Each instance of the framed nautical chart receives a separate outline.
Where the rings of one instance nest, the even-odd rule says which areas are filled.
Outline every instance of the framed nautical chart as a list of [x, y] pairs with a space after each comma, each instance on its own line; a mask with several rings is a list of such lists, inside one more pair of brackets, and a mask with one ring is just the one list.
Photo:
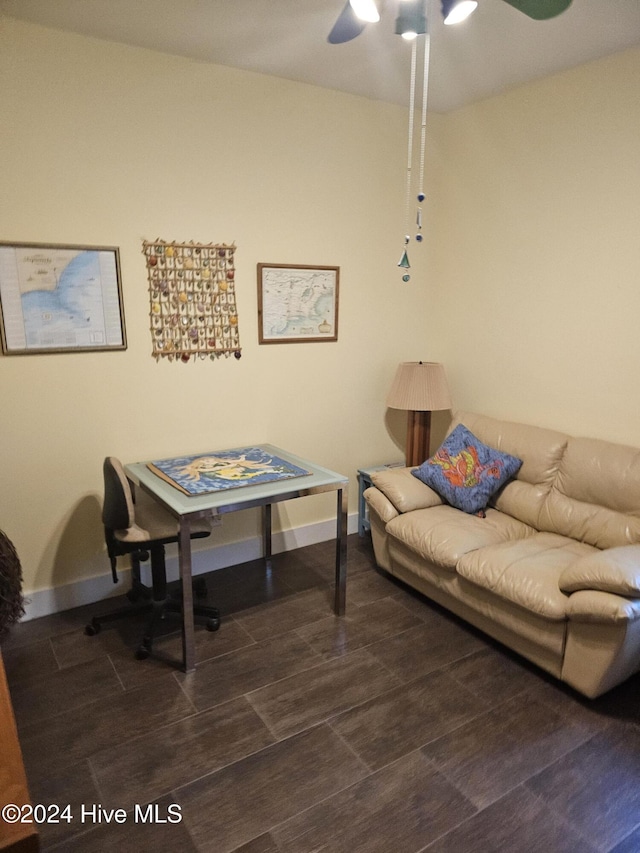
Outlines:
[[0, 243], [0, 329], [2, 352], [7, 355], [127, 349], [120, 274], [119, 249], [114, 247], [39, 244], [35, 243]]
[[337, 341], [338, 327], [339, 267], [329, 266], [315, 266], [259, 263], [258, 268], [258, 326], [259, 344], [331, 341]]

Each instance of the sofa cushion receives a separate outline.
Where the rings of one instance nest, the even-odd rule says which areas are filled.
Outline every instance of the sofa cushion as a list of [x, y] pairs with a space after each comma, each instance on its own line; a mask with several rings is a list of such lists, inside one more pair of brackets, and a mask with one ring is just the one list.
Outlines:
[[565, 592], [570, 593], [580, 590], [597, 590], [625, 596], [640, 597], [640, 545], [630, 545], [595, 552], [576, 561], [564, 570], [559, 580], [560, 588]]
[[539, 515], [557, 473], [568, 439], [564, 433], [535, 426], [500, 420], [476, 413], [461, 411], [455, 413], [449, 431], [462, 423], [485, 443], [502, 451], [522, 459], [523, 463], [515, 478], [511, 480], [492, 498], [490, 505], [509, 515], [537, 528]]
[[459, 424], [449, 435], [435, 454], [411, 473], [435, 491], [451, 505], [465, 512], [473, 514], [485, 508], [493, 494], [518, 471], [522, 464], [522, 460], [486, 445], [463, 424]]
[[564, 569], [579, 558], [590, 554], [595, 551], [592, 547], [558, 535], [546, 533], [537, 533], [532, 536], [522, 540], [494, 545], [466, 554], [458, 561], [457, 570], [458, 574], [475, 584], [489, 590], [500, 597], [551, 620], [565, 620], [569, 597], [560, 590], [559, 579]]
[[581, 540], [602, 549], [640, 542], [640, 450], [596, 439], [570, 438], [552, 488], [544, 503], [540, 516], [540, 529]]
[[[549, 621], [531, 611], [527, 611], [466, 580], [455, 572], [438, 566], [420, 557], [397, 539], [389, 538], [389, 554], [391, 562], [391, 573], [432, 599], [539, 664], [559, 676], [558, 662], [561, 661], [565, 642], [566, 621]], [[524, 647], [519, 641], [513, 642], [516, 636], [523, 641]], [[493, 629], [495, 625], [501, 626], [498, 630]], [[555, 665], [548, 665], [555, 660]], [[477, 614], [477, 619], [471, 614]]]
[[386, 525], [387, 533], [404, 544], [421, 557], [454, 572], [458, 559], [469, 551], [495, 544], [534, 535], [534, 529], [494, 509], [488, 509], [485, 519], [464, 513], [450, 506], [443, 505], [399, 515]]

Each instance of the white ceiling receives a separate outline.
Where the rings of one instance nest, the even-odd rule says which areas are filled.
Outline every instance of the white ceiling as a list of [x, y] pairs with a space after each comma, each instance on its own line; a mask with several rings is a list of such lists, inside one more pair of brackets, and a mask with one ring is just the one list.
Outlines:
[[[341, 45], [328, 45], [326, 37], [344, 5], [344, 0], [0, 0], [0, 14], [78, 33], [308, 83], [376, 99], [407, 104], [410, 48], [394, 31], [396, 0], [386, 0], [381, 22], [370, 26], [354, 41]], [[550, 21], [534, 21], [500, 0], [479, 0], [479, 8], [468, 21], [456, 27], [443, 27], [438, 0], [430, 0], [431, 63], [429, 109], [444, 112], [521, 84], [640, 44], [640, 0], [575, 0], [566, 12]]]

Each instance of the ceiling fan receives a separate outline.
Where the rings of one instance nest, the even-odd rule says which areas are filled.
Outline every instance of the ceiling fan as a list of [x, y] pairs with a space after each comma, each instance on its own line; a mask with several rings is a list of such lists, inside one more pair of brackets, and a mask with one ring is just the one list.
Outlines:
[[[345, 43], [357, 37], [364, 29], [368, 23], [377, 23], [380, 19], [377, 0], [347, 0], [327, 39], [332, 44]], [[408, 39], [414, 38], [418, 34], [426, 32], [426, 10], [427, 0], [398, 0], [399, 13], [396, 22], [396, 33]], [[568, 8], [573, 0], [502, 0], [532, 19], [543, 20], [557, 16]], [[474, 11], [478, 4], [477, 0], [441, 0], [442, 12], [445, 24], [454, 24], [463, 20]]]
[[[422, 223], [422, 204], [426, 199], [424, 179], [430, 40], [427, 24], [427, 6], [431, 0], [397, 0], [397, 16], [395, 24], [395, 33], [412, 42], [411, 75], [409, 98], [409, 119], [407, 152], [405, 229], [404, 246], [398, 266], [403, 270], [402, 281], [410, 282], [408, 247], [411, 240], [410, 227], [410, 199], [414, 181], [413, 173], [414, 157], [413, 149], [414, 127], [414, 117], [417, 95], [417, 35], [426, 35], [420, 41], [422, 45], [422, 102], [420, 135], [419, 178], [417, 201], [415, 241], [419, 243], [423, 242]], [[379, 7], [388, 0], [346, 0], [346, 4], [337, 19], [327, 39], [331, 44], [340, 44], [350, 41], [359, 35], [368, 23], [377, 23], [380, 19]], [[502, 0], [534, 20], [545, 20], [559, 15], [571, 5], [572, 0]], [[444, 24], [454, 24], [464, 20], [478, 7], [478, 0], [440, 0]]]

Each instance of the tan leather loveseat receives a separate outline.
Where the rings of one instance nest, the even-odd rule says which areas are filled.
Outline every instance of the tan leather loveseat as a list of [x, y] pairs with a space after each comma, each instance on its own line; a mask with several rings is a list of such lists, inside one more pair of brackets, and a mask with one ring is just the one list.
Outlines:
[[374, 486], [366, 491], [376, 561], [383, 568], [591, 698], [599, 696], [640, 669], [640, 450], [599, 440], [571, 437], [556, 431], [498, 420], [464, 411], [455, 415], [449, 431], [461, 422], [488, 445], [524, 460], [516, 478], [508, 482], [492, 499], [484, 519], [445, 505], [437, 494], [411, 474], [411, 468], [386, 469], [371, 476]]

